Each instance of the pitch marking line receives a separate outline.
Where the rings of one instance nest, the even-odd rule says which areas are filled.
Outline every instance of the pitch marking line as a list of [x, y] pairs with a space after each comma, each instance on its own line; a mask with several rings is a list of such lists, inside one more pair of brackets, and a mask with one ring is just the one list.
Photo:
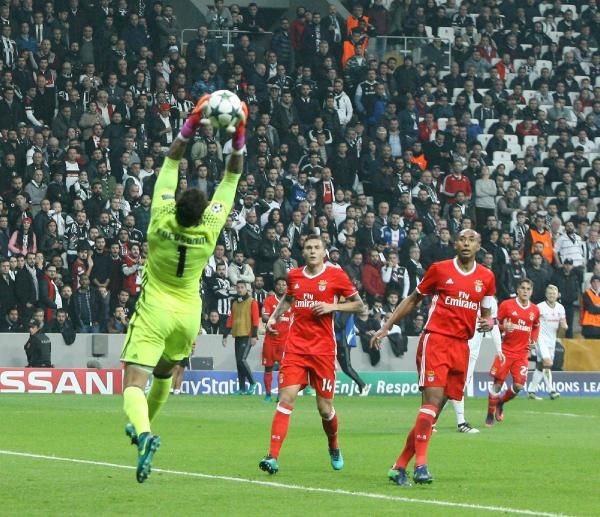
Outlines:
[[527, 414], [537, 415], [544, 414], [542, 415], [561, 416], [570, 417], [591, 418], [597, 418], [597, 415], [588, 415], [571, 413], [563, 412], [557, 412], [537, 411], [523, 411]]
[[[196, 478], [217, 480], [291, 490], [306, 492], [321, 493], [390, 501], [418, 504], [469, 509], [494, 512], [541, 517], [566, 517], [565, 514], [559, 514], [521, 509], [437, 500], [429, 499], [421, 499], [366, 492], [360, 492], [341, 489], [322, 488], [288, 484], [235, 477], [173, 470], [168, 469], [152, 468], [153, 472]], [[105, 462], [45, 455], [5, 450], [0, 450], [0, 455], [20, 457], [106, 467], [117, 469], [134, 470], [133, 466]]]

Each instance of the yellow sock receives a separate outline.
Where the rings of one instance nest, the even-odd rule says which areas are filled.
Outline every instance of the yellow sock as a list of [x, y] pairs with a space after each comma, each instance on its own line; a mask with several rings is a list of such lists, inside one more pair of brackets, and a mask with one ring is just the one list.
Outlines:
[[138, 435], [146, 432], [150, 432], [150, 423], [148, 415], [148, 405], [143, 390], [136, 386], [128, 386], [123, 393], [123, 408], [129, 420], [133, 425]]
[[155, 376], [153, 378], [151, 387], [147, 397], [149, 417], [150, 423], [154, 420], [160, 410], [167, 400], [172, 382], [172, 377], [166, 378], [159, 378]]

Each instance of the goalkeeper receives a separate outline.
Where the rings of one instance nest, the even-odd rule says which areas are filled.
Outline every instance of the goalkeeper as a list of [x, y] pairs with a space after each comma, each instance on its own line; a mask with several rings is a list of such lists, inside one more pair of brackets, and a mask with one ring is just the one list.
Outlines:
[[[150, 224], [148, 230], [149, 255], [144, 269], [141, 294], [129, 326], [121, 357], [125, 364], [123, 406], [130, 423], [126, 426], [126, 432], [138, 449], [136, 480], [142, 484], [149, 476], [153, 457], [160, 444], [160, 438], [152, 433], [150, 425], [167, 399], [171, 385], [172, 371], [180, 360], [190, 355], [192, 344], [200, 329], [202, 306], [199, 290], [200, 278], [209, 258], [213, 254], [217, 239], [233, 205], [237, 186], [243, 167], [247, 107], [243, 104], [243, 116], [235, 129], [232, 141], [233, 151], [227, 163], [223, 179], [210, 202], [199, 189], [188, 189], [175, 201], [179, 161], [184, 154], [188, 143], [200, 125], [209, 122], [203, 118], [205, 106], [209, 99], [207, 95], [200, 99], [170, 147], [156, 183], [152, 203]], [[150, 374], [154, 375], [152, 385], [146, 398], [144, 390]]]

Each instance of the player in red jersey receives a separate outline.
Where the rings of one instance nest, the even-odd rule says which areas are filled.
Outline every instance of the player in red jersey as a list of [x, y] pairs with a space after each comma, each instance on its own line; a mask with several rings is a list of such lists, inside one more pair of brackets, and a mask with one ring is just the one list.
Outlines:
[[[363, 303], [356, 289], [343, 269], [323, 263], [326, 255], [324, 243], [318, 235], [311, 235], [306, 238], [303, 248], [305, 267], [292, 269], [287, 277], [287, 291], [267, 323], [267, 331], [274, 334], [278, 322], [284, 313], [291, 308], [292, 317], [279, 374], [279, 401], [272, 423], [269, 454], [258, 464], [261, 470], [274, 474], [279, 470], [277, 459], [289, 426], [289, 420], [299, 391], [309, 384], [315, 389], [317, 406], [328, 441], [331, 465], [336, 470], [341, 470], [344, 464], [337, 440], [338, 420], [332, 403], [335, 385], [335, 366], [336, 344], [334, 326], [334, 315], [336, 311], [357, 313], [362, 310]], [[342, 296], [346, 299], [345, 303], [337, 303]]]
[[[475, 262], [475, 257], [480, 247], [480, 235], [472, 229], [460, 231], [455, 243], [457, 254], [456, 258], [432, 264], [415, 291], [401, 302], [392, 315], [372, 339], [372, 345], [378, 347], [394, 323], [409, 315], [421, 301], [424, 296], [432, 295], [428, 319], [417, 349], [417, 369], [419, 376], [419, 385], [422, 392], [422, 403], [414, 426], [408, 435], [404, 449], [388, 474], [389, 479], [401, 486], [410, 486], [406, 470], [409, 461], [416, 455], [413, 479], [416, 483], [431, 483], [433, 479], [427, 467], [427, 451], [434, 421], [448, 399], [461, 401], [468, 368], [469, 356], [468, 341], [477, 330], [489, 332], [494, 323], [491, 317], [492, 298], [495, 293], [495, 278], [491, 271]], [[481, 308], [481, 317], [477, 314]]]
[[[269, 402], [272, 400], [271, 396], [272, 386], [273, 368], [276, 363], [281, 365], [282, 358], [291, 320], [291, 310], [288, 309], [280, 318], [274, 327], [274, 332], [267, 331], [263, 342], [262, 359], [262, 363], [265, 369], [264, 377], [265, 395], [265, 401]], [[267, 322], [270, 317], [275, 311], [279, 303], [286, 293], [287, 287], [287, 283], [285, 278], [279, 278], [275, 280], [274, 290], [274, 294], [268, 295], [263, 304], [263, 321]]]
[[[488, 413], [486, 419], [486, 426], [491, 427], [494, 423], [494, 416], [497, 421], [502, 421], [504, 417], [503, 407], [505, 403], [513, 399], [525, 385], [527, 379], [529, 348], [537, 341], [540, 328], [540, 312], [538, 307], [530, 302], [533, 286], [533, 282], [529, 279], [523, 278], [517, 285], [517, 298], [506, 300], [500, 304], [498, 311], [498, 319], [503, 336], [502, 343], [502, 350], [498, 353], [489, 374], [494, 378], [494, 384], [490, 392], [488, 402]], [[510, 372], [514, 384], [501, 395], [502, 385]]]

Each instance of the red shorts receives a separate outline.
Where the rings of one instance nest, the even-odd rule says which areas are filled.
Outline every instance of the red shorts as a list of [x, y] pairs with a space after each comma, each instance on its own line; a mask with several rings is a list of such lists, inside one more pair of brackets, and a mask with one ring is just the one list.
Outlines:
[[497, 356], [490, 370], [490, 376], [494, 378], [497, 384], [502, 384], [510, 373], [512, 377], [513, 383], [522, 385], [526, 384], [528, 371], [528, 357], [507, 357], [503, 365]]
[[263, 344], [262, 355], [262, 365], [266, 367], [272, 367], [276, 362], [281, 364], [282, 360], [285, 343], [276, 343], [264, 340]]
[[279, 389], [294, 385], [299, 385], [303, 388], [310, 384], [316, 391], [318, 396], [328, 399], [332, 399], [334, 395], [335, 381], [335, 356], [324, 356], [304, 355], [285, 352], [279, 372]]
[[417, 366], [417, 371], [419, 375], [419, 384], [420, 388], [431, 387], [443, 387], [447, 397], [454, 400], [462, 400], [469, 362], [469, 348], [466, 341], [439, 334], [426, 332], [421, 336], [416, 354]]

